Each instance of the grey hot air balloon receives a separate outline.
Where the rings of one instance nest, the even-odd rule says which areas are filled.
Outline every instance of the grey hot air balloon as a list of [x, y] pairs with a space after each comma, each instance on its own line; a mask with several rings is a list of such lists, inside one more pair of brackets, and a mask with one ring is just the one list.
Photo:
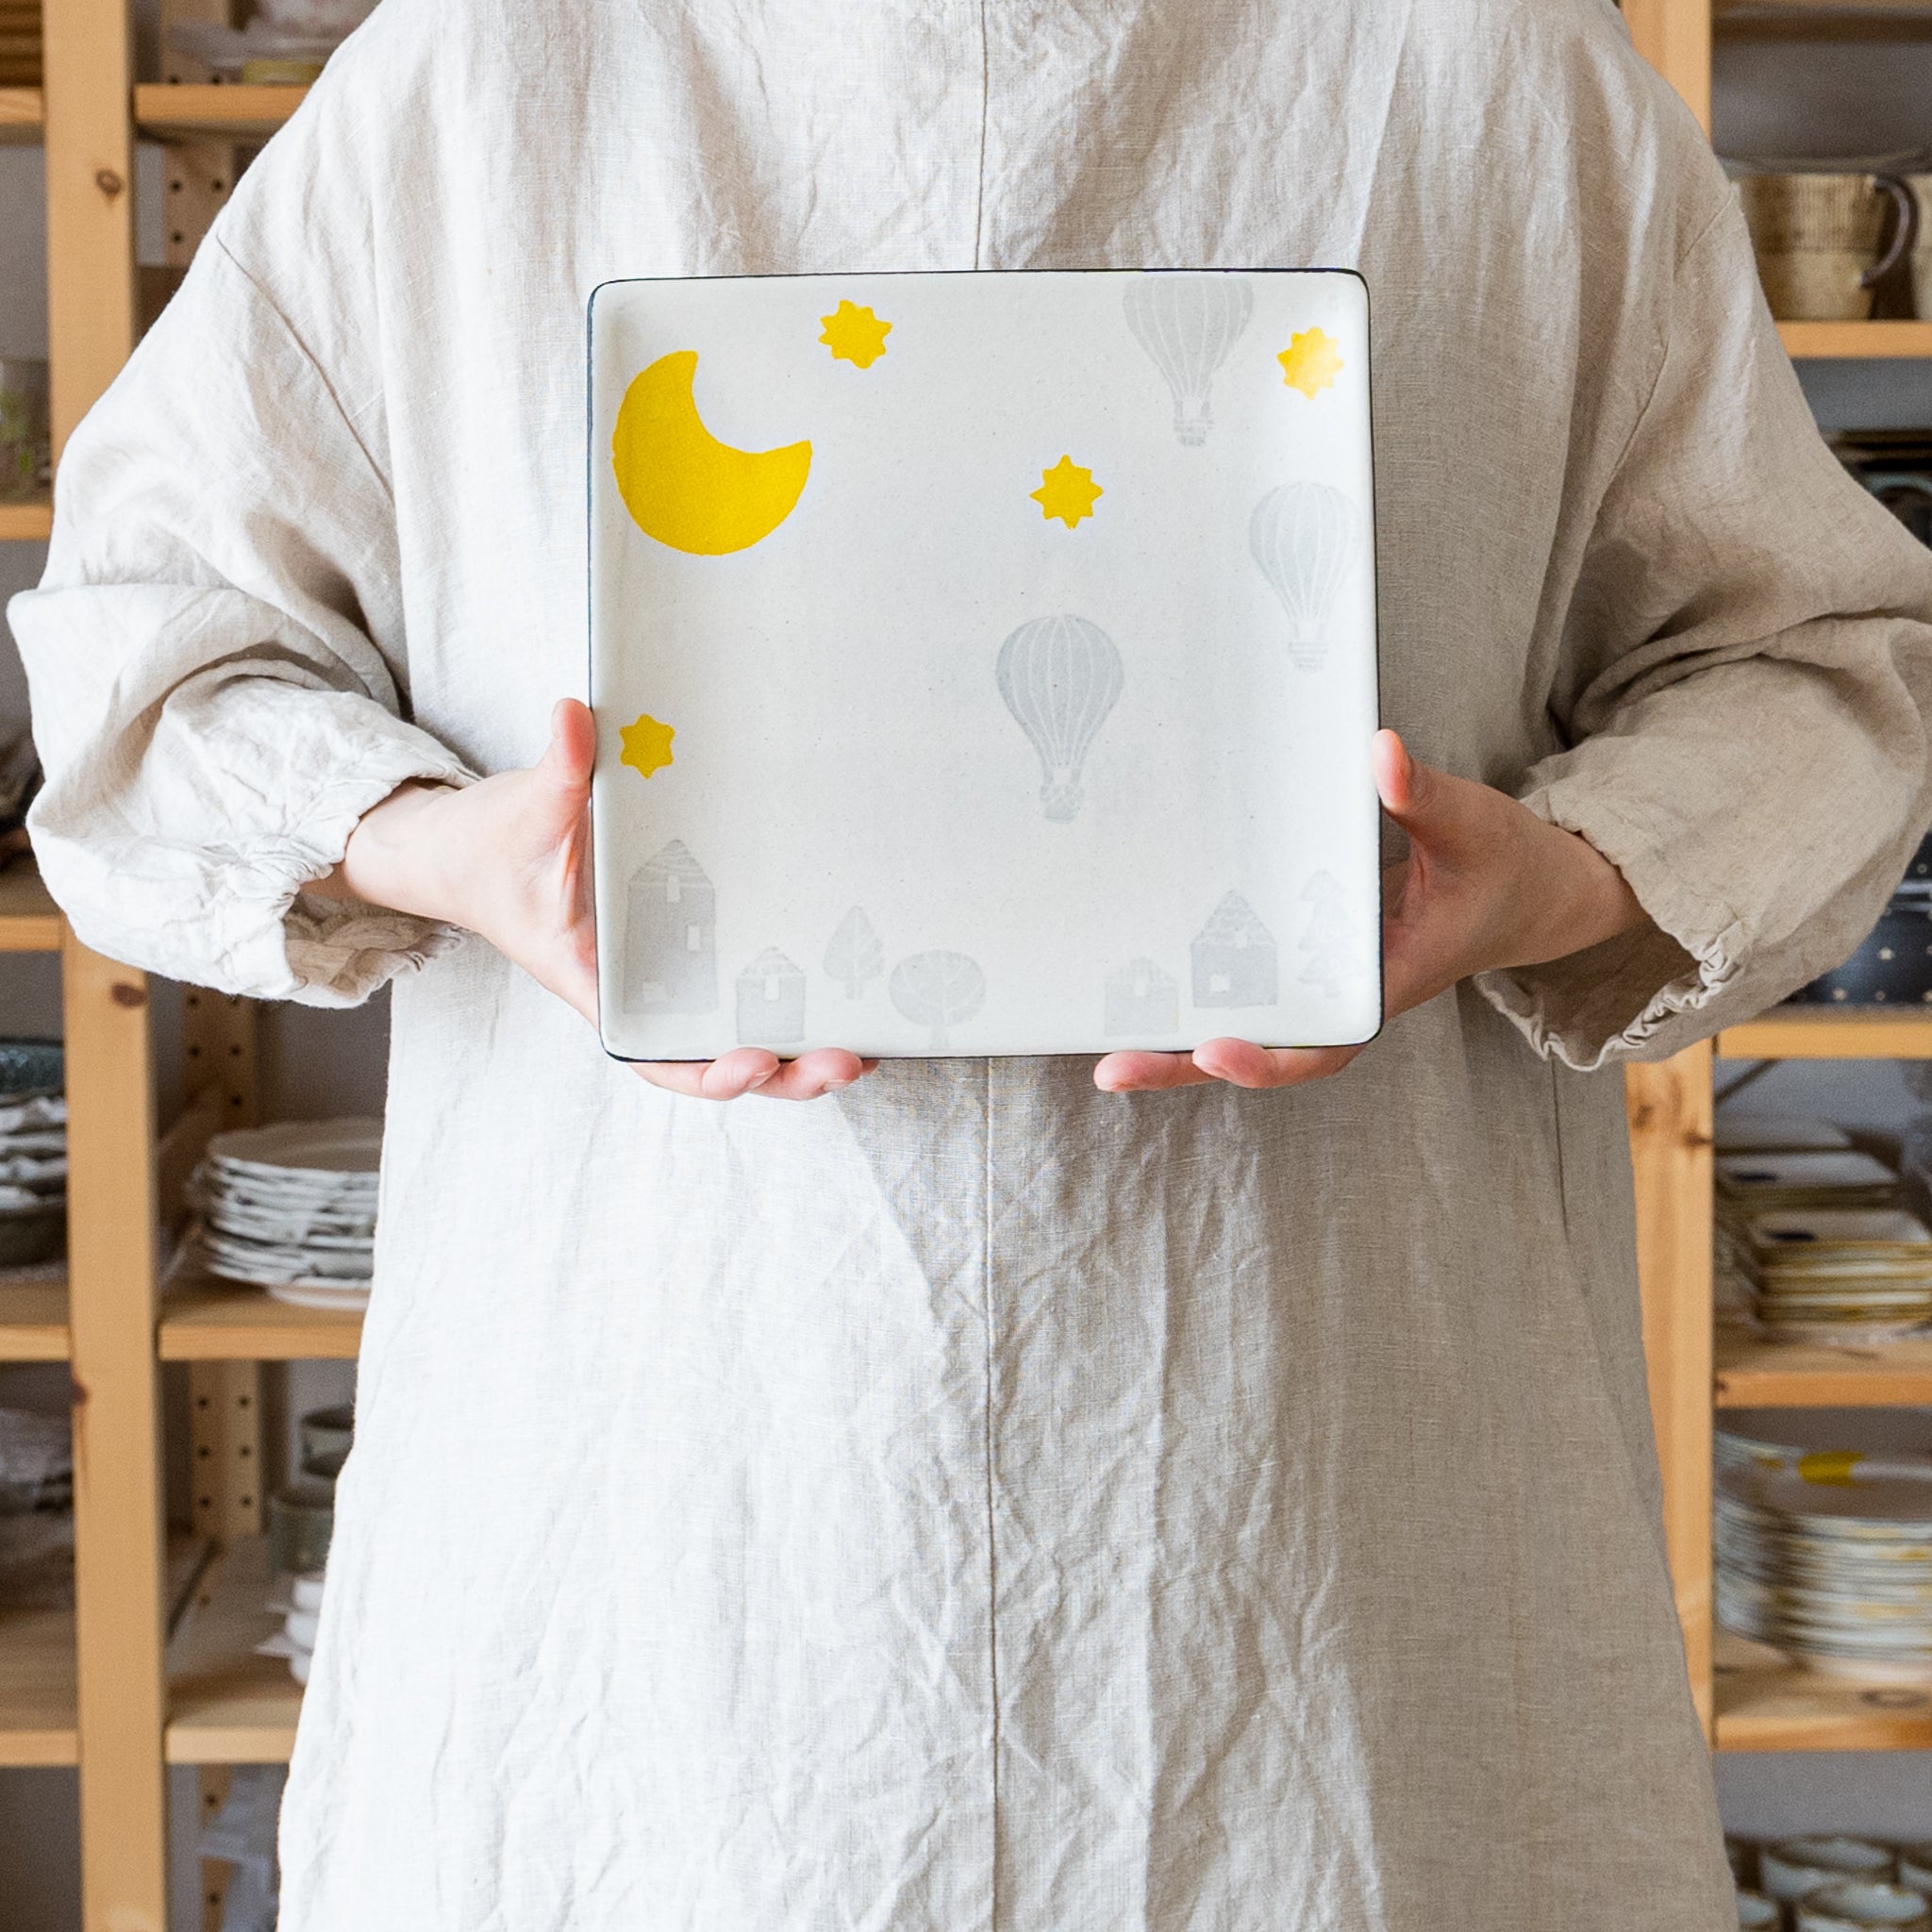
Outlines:
[[1007, 707], [1039, 755], [1043, 780], [1041, 795], [1047, 819], [1060, 823], [1071, 822], [1084, 800], [1079, 780], [1088, 751], [1121, 693], [1124, 677], [1120, 653], [1110, 638], [1097, 625], [1077, 616], [1060, 615], [1032, 620], [1012, 632], [1002, 645], [994, 672]]
[[1213, 377], [1250, 322], [1254, 300], [1251, 283], [1241, 276], [1223, 274], [1150, 273], [1126, 281], [1124, 301], [1126, 322], [1144, 351], [1165, 377], [1173, 395], [1174, 434], [1183, 445], [1199, 446], [1205, 442], [1211, 424], [1209, 394]]
[[1339, 592], [1358, 559], [1364, 544], [1364, 521], [1349, 499], [1334, 488], [1307, 481], [1275, 488], [1260, 499], [1252, 515], [1249, 533], [1252, 555], [1276, 592], [1290, 624], [1290, 649], [1298, 669], [1318, 670], [1326, 657], [1331, 615]]

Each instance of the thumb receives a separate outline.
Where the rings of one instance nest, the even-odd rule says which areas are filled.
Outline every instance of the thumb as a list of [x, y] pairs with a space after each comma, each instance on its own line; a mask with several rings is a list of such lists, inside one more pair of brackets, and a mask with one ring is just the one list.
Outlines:
[[560, 699], [552, 710], [550, 742], [535, 769], [547, 782], [565, 794], [580, 796], [588, 791], [595, 754], [595, 726], [592, 715], [585, 705], [575, 699]]
[[1442, 774], [1415, 760], [1396, 732], [1384, 728], [1376, 733], [1371, 747], [1371, 770], [1384, 812], [1406, 830], [1419, 832], [1426, 828], [1441, 800]]

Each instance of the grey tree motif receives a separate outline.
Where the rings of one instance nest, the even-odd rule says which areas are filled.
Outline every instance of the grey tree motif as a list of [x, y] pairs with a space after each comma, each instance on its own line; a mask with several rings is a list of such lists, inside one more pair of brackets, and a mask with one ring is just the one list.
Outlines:
[[805, 1038], [806, 974], [779, 950], [768, 947], [748, 964], [737, 978], [737, 1031], [740, 1043], [761, 1045], [795, 1044]]
[[1324, 870], [1312, 875], [1300, 896], [1313, 906], [1309, 920], [1297, 949], [1309, 955], [1297, 980], [1317, 987], [1324, 996], [1333, 997], [1341, 993], [1346, 982], [1357, 976], [1361, 962], [1354, 930], [1348, 918], [1346, 893], [1340, 882]]
[[1104, 1030], [1108, 1036], [1169, 1034], [1179, 1029], [1178, 982], [1156, 963], [1144, 958], [1136, 958], [1106, 979]]
[[1033, 744], [1044, 777], [1041, 795], [1046, 817], [1052, 822], [1070, 823], [1084, 801], [1079, 778], [1091, 745], [1121, 694], [1124, 675], [1119, 648], [1098, 625], [1077, 616], [1061, 615], [1033, 620], [1014, 630], [1002, 644], [994, 671], [1007, 708]]
[[1336, 598], [1365, 546], [1365, 520], [1346, 496], [1326, 485], [1300, 482], [1272, 490], [1257, 502], [1250, 522], [1250, 552], [1274, 590], [1290, 623], [1290, 651], [1298, 669], [1318, 670], [1326, 658], [1330, 620]]
[[883, 944], [863, 909], [854, 905], [844, 916], [829, 942], [823, 963], [826, 974], [842, 985], [848, 1000], [858, 1000], [867, 984], [884, 970]]
[[1228, 891], [1191, 945], [1193, 1003], [1198, 1007], [1244, 1007], [1273, 1005], [1279, 999], [1276, 948], [1272, 935], [1240, 893]]
[[888, 988], [893, 1007], [908, 1021], [931, 1028], [930, 1048], [936, 1053], [945, 1052], [950, 1044], [948, 1027], [977, 1015], [984, 1004], [987, 987], [978, 963], [964, 955], [947, 951], [931, 951], [908, 958], [893, 970]]
[[673, 839], [634, 874], [628, 886], [622, 1004], [625, 1012], [708, 1013], [718, 1007], [714, 888], [682, 841]]
[[1174, 399], [1174, 423], [1176, 439], [1185, 446], [1204, 444], [1211, 423], [1209, 401], [1212, 379], [1249, 324], [1254, 297], [1250, 281], [1229, 274], [1150, 272], [1127, 281], [1123, 294], [1125, 318], [1136, 339], [1166, 380]]

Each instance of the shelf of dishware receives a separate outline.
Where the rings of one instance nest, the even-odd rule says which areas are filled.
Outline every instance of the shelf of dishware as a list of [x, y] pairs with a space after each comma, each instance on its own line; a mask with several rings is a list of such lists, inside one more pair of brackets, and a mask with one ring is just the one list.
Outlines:
[[134, 89], [135, 122], [141, 137], [165, 142], [227, 141], [241, 142], [266, 141], [287, 122], [307, 95], [306, 86], [277, 85], [158, 83], [139, 85]]
[[158, 1352], [163, 1360], [253, 1360], [354, 1359], [360, 1348], [361, 1311], [306, 1307], [278, 1301], [258, 1289], [204, 1278], [171, 1287], [161, 1300]]
[[265, 1539], [252, 1536], [212, 1551], [196, 1579], [170, 1638], [167, 1656], [168, 1699], [165, 1741], [166, 1761], [176, 1764], [286, 1763], [291, 1753], [303, 1694], [285, 1659], [257, 1655], [253, 1645], [276, 1632], [281, 1621], [264, 1607], [272, 1583]]
[[41, 89], [28, 87], [0, 87], [0, 144], [37, 144], [43, 138], [44, 117], [43, 94]]
[[1867, 1347], [1770, 1341], [1719, 1332], [1715, 1344], [1715, 1390], [1718, 1407], [1769, 1408], [1905, 1407], [1932, 1406], [1932, 1339], [1916, 1338]]
[[44, 541], [50, 538], [52, 527], [51, 497], [44, 495], [22, 500], [0, 503], [0, 541]]
[[1829, 41], [1845, 40], [1898, 41], [1932, 38], [1932, 5], [1925, 0], [1714, 0], [1712, 26], [1719, 39]]
[[1932, 1687], [1870, 1684], [1829, 1676], [1791, 1664], [1781, 1653], [1718, 1625], [1714, 1632], [1714, 1674], [1717, 1749], [1725, 1751], [1757, 1752], [1932, 1749]]
[[1846, 1009], [1801, 1006], [1775, 1008], [1753, 1021], [1721, 1031], [1716, 1049], [1720, 1058], [1747, 1059], [1932, 1059], [1932, 1010]]

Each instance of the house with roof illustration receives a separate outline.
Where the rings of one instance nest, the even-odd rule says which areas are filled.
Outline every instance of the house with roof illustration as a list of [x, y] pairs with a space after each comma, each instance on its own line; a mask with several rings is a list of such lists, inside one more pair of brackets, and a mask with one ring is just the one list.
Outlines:
[[1241, 1007], [1274, 1005], [1279, 1000], [1276, 946], [1272, 935], [1241, 895], [1232, 891], [1225, 894], [1191, 945], [1192, 996], [1196, 1007]]
[[644, 863], [631, 878], [627, 895], [623, 1008], [628, 1012], [701, 1013], [715, 1011], [718, 1006], [715, 888], [681, 841], [673, 840]]
[[778, 1045], [797, 1043], [805, 1038], [806, 975], [802, 969], [776, 948], [767, 948], [748, 964], [737, 978], [737, 1035], [741, 1044]]
[[1144, 958], [1137, 958], [1107, 977], [1105, 984], [1104, 1031], [1108, 1036], [1165, 1035], [1179, 1030], [1178, 982], [1156, 963]]

